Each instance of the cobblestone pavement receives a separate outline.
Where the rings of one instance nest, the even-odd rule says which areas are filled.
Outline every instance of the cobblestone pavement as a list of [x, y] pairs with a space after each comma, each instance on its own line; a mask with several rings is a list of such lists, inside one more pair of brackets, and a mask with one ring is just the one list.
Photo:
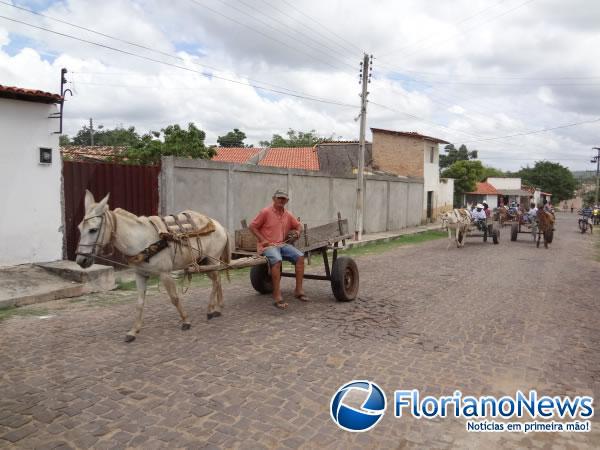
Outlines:
[[[46, 317], [14, 317], [0, 323], [0, 448], [146, 448], [393, 448], [598, 448], [600, 443], [599, 422], [593, 421], [591, 433], [466, 433], [464, 419], [395, 419], [389, 406], [385, 418], [369, 433], [350, 433], [339, 430], [330, 419], [328, 409], [331, 396], [340, 385], [353, 379], [371, 379], [390, 395], [395, 389], [420, 389], [422, 394], [451, 394], [458, 388], [466, 395], [511, 395], [534, 388], [545, 395], [600, 395], [600, 263], [593, 260], [592, 236], [578, 234], [574, 215], [559, 218], [555, 239], [548, 250], [535, 248], [527, 235], [521, 234], [517, 242], [509, 242], [509, 228], [503, 229], [499, 246], [470, 237], [463, 249], [447, 248], [443, 239], [357, 258], [361, 279], [361, 298], [349, 303], [336, 303], [326, 282], [307, 281], [306, 290], [313, 301], [307, 304], [291, 300], [288, 311], [277, 311], [268, 299], [255, 293], [245, 278], [225, 285], [226, 308], [222, 318], [205, 321], [208, 288], [193, 288], [183, 297], [194, 324], [189, 332], [180, 330], [177, 313], [162, 292], [149, 295], [143, 329], [135, 343], [125, 344], [123, 338], [132, 323], [135, 293], [123, 291], [46, 304]], [[292, 281], [284, 279], [285, 292], [291, 297]]]

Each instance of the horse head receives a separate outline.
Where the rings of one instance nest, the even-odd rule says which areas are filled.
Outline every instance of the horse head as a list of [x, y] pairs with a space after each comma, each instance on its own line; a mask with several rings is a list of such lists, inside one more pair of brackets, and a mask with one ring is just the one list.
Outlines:
[[84, 203], [85, 211], [84, 218], [78, 226], [80, 233], [80, 237], [76, 254], [76, 263], [83, 268], [88, 268], [93, 264], [94, 258], [98, 253], [99, 249], [105, 247], [111, 241], [112, 227], [111, 221], [114, 221], [110, 215], [108, 204], [109, 194], [106, 195], [100, 202], [96, 203], [93, 195], [90, 191], [86, 190]]

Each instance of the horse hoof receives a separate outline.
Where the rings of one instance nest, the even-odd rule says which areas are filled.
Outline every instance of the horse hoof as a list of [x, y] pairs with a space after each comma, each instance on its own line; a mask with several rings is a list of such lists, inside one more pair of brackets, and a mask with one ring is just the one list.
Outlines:
[[216, 311], [215, 312], [207, 314], [207, 319], [210, 320], [213, 318], [218, 317], [220, 317], [222, 314], [220, 312]]
[[130, 335], [126, 335], [125, 340], [125, 342], [129, 343], [130, 342], [134, 341], [136, 338], [136, 336]]
[[183, 323], [181, 327], [182, 330], [189, 330], [191, 328], [191, 324], [189, 323]]

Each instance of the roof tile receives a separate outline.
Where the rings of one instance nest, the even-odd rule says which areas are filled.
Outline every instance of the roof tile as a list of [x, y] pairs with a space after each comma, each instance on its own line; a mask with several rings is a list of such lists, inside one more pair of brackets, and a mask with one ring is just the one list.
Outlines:
[[237, 163], [242, 164], [246, 163], [253, 157], [259, 153], [263, 148], [227, 147], [216, 147], [217, 154], [212, 158], [213, 161], [226, 162]]
[[62, 97], [58, 94], [54, 94], [39, 90], [20, 88], [12, 86], [8, 86], [0, 85], [0, 98], [7, 98], [11, 99], [43, 103], [59, 103], [62, 101]]
[[265, 156], [259, 163], [259, 165], [289, 168], [318, 171], [320, 170], [319, 161], [316, 149], [312, 147], [291, 147], [289, 148], [270, 148]]

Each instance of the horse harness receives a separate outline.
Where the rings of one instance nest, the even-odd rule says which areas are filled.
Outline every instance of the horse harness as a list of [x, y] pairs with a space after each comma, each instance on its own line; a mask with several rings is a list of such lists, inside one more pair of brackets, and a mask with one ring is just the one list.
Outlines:
[[[161, 239], [153, 243], [136, 255], [128, 257], [128, 263], [133, 264], [148, 263], [152, 257], [169, 247], [169, 243], [173, 243], [174, 250], [173, 259], [178, 251], [188, 250], [191, 256], [194, 251], [197, 251], [198, 257], [193, 259], [195, 264], [199, 264], [203, 258], [202, 245], [200, 237], [211, 233], [216, 229], [214, 223], [211, 219], [207, 218], [207, 223], [201, 227], [198, 226], [189, 213], [185, 212], [176, 215], [171, 215], [163, 217], [148, 217], [149, 221]], [[190, 241], [196, 239], [197, 248], [194, 248]]]
[[[198, 251], [198, 257], [194, 259], [193, 265], [199, 264], [202, 260], [202, 246], [200, 237], [211, 233], [216, 230], [214, 223], [210, 218], [206, 218], [208, 222], [199, 228], [189, 213], [184, 212], [180, 214], [161, 217], [152, 217], [148, 219], [161, 239], [153, 243], [137, 254], [132, 256], [125, 255], [130, 264], [148, 263], [152, 257], [169, 247], [170, 242], [174, 242], [174, 258], [178, 250], [182, 251], [186, 247], [191, 255], [194, 251]], [[84, 218], [84, 222], [94, 218], [100, 218], [98, 229], [102, 230], [102, 236], [99, 232], [93, 244], [79, 244], [91, 247], [91, 251], [87, 253], [77, 253], [83, 256], [97, 256], [97, 248], [103, 249], [107, 246], [111, 246], [110, 256], [113, 252], [117, 229], [117, 220], [114, 212], [107, 209], [104, 213]], [[107, 228], [103, 226], [105, 221], [111, 224], [111, 235], [107, 244], [102, 245]], [[195, 250], [189, 241], [196, 238], [197, 247]]]

